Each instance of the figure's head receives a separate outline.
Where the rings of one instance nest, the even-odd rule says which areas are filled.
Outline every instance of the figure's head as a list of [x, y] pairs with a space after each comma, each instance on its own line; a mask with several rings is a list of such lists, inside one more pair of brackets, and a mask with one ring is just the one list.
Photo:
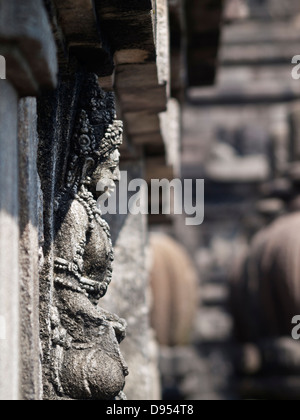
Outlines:
[[68, 186], [73, 188], [75, 191], [83, 185], [87, 185], [90, 190], [95, 196], [105, 194], [109, 196], [115, 188], [115, 183], [120, 179], [119, 164], [119, 160], [120, 156], [119, 149], [122, 143], [123, 126], [121, 121], [115, 119], [114, 95], [103, 91], [100, 87], [96, 75], [91, 75], [86, 79], [82, 89], [83, 93], [79, 104], [72, 144], [73, 149], [68, 178]]
[[118, 149], [114, 149], [116, 150], [112, 151], [106, 161], [102, 162], [96, 169], [93, 174], [91, 178], [91, 188], [94, 195], [104, 196], [103, 199], [110, 197], [114, 192], [116, 187], [116, 183], [120, 181], [120, 172], [119, 167], [120, 157], [120, 153]]

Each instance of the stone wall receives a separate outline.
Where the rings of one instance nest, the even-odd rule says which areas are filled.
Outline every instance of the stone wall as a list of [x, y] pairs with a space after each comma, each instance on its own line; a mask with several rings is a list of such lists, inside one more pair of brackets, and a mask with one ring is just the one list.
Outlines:
[[3, 181], [0, 198], [0, 400], [124, 399], [124, 381], [129, 369], [130, 373], [125, 390], [129, 399], [160, 399], [156, 344], [149, 322], [150, 303], [147, 259], [148, 239], [148, 219], [142, 215], [112, 216], [105, 221], [96, 205], [98, 195], [105, 194], [107, 190], [96, 192], [96, 178], [106, 182], [110, 189], [119, 179], [119, 149], [121, 153], [121, 166], [131, 178], [151, 179], [154, 175], [170, 178], [179, 172], [180, 105], [185, 87], [185, 27], [182, 1], [141, 0], [137, 2], [109, 1], [29, 0], [24, 4], [17, 0], [0, 3], [0, 54], [6, 58], [8, 79], [0, 81], [0, 173]]
[[[172, 178], [180, 173], [181, 107], [188, 82], [186, 75], [196, 53], [195, 45], [187, 52], [187, 41], [191, 42], [192, 33], [187, 34], [185, 1], [177, 0], [144, 0], [125, 2], [118, 0], [28, 0], [24, 3], [18, 0], [0, 3], [0, 55], [5, 57], [7, 80], [0, 80], [0, 174], [3, 181], [0, 196], [0, 400], [85, 400], [128, 399], [160, 399], [157, 344], [150, 325], [151, 295], [149, 291], [148, 220], [146, 216], [132, 214], [103, 217], [96, 203], [113, 190], [120, 177], [119, 167], [132, 179]], [[202, 84], [213, 79], [218, 40], [214, 35], [214, 41], [204, 53], [209, 55]], [[209, 18], [213, 32], [220, 33], [221, 2], [216, 2], [212, 15], [208, 4], [203, 10]], [[193, 20], [192, 30], [197, 33], [198, 29]]]
[[1, 194], [1, 254], [0, 261], [1, 281], [0, 290], [2, 326], [4, 330], [3, 339], [0, 343], [0, 398], [9, 400], [22, 398], [27, 399], [39, 399], [41, 395], [41, 377], [38, 313], [39, 289], [38, 285], [39, 255], [39, 216], [41, 212], [39, 206], [39, 186], [36, 162], [37, 141], [36, 126], [36, 105], [34, 100], [24, 100], [19, 103], [19, 98], [26, 95], [36, 95], [41, 89], [54, 87], [57, 67], [55, 48], [48, 19], [42, 1], [28, 2], [24, 8], [18, 1], [0, 4], [0, 52], [6, 59], [8, 80], [1, 80], [1, 159], [0, 170], [4, 184]]
[[[232, 272], [238, 261], [248, 255], [249, 259], [257, 242], [256, 234], [262, 230], [259, 237], [273, 228], [266, 229], [274, 220], [284, 224], [283, 215], [299, 210], [299, 188], [298, 167], [299, 81], [293, 80], [291, 59], [299, 49], [299, 34], [297, 21], [300, 13], [299, 4], [293, 0], [282, 3], [272, 0], [231, 0], [227, 12], [228, 25], [223, 27], [219, 57], [220, 64], [215, 86], [203, 89], [193, 88], [188, 91], [188, 102], [183, 115], [184, 126], [183, 178], [205, 178], [205, 223], [200, 227], [187, 230], [182, 220], [177, 220], [176, 237], [183, 241], [195, 259], [200, 272], [202, 301], [198, 312], [194, 352], [202, 379], [195, 388], [199, 390], [198, 398], [299, 399], [299, 380], [298, 373], [299, 344], [291, 339], [291, 312], [286, 317], [286, 328], [280, 327], [283, 320], [280, 304], [294, 312], [300, 309], [289, 300], [290, 272], [294, 272], [293, 283], [299, 285], [299, 276], [293, 268], [293, 257], [297, 244], [297, 224], [295, 219], [283, 228], [277, 239], [277, 251], [274, 235], [267, 244], [257, 249], [253, 264], [244, 265], [244, 270], [249, 269], [248, 276], [240, 270], [237, 283], [240, 291], [249, 285], [247, 296], [242, 293], [234, 300], [240, 304], [239, 314], [232, 312], [230, 303]], [[249, 317], [256, 329], [263, 323], [255, 317], [258, 311], [269, 321], [264, 321], [265, 329], [260, 338], [272, 335], [274, 342], [260, 344], [259, 339], [251, 337], [252, 344], [244, 348], [240, 337], [236, 332], [238, 325], [245, 332], [249, 332], [251, 324], [241, 321], [241, 317]], [[262, 269], [268, 261], [271, 267], [277, 267], [279, 260], [282, 265], [278, 282], [281, 291], [277, 292], [275, 272], [268, 276]], [[182, 384], [187, 398], [194, 394], [194, 390], [184, 388], [187, 382], [196, 380], [191, 368]], [[264, 297], [259, 297], [253, 289], [263, 291]], [[178, 351], [175, 359], [183, 360], [182, 352]], [[292, 359], [295, 363], [290, 371], [287, 366]], [[270, 308], [277, 317], [276, 322], [270, 315]], [[285, 236], [289, 237], [283, 246]], [[263, 264], [260, 258], [264, 255]]]

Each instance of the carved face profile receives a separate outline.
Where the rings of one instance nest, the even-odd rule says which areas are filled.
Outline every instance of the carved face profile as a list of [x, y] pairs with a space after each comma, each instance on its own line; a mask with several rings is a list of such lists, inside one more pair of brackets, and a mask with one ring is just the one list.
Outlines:
[[120, 153], [118, 149], [116, 149], [110, 154], [107, 160], [99, 165], [94, 172], [91, 178], [91, 187], [93, 194], [101, 196], [101, 201], [106, 199], [110, 197], [115, 191], [116, 187], [116, 183], [120, 181], [120, 171], [119, 169]]

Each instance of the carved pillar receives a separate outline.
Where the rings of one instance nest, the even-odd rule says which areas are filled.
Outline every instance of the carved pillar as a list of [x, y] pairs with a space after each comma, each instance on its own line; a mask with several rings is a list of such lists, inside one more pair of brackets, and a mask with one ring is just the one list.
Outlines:
[[56, 91], [52, 93], [44, 95], [38, 100], [38, 132], [39, 136], [38, 167], [43, 194], [44, 204], [44, 245], [43, 249], [44, 253], [44, 262], [40, 280], [40, 325], [43, 362], [43, 392], [44, 398], [54, 398], [56, 395], [53, 389], [52, 383], [51, 360], [51, 351], [52, 347], [51, 338], [51, 312], [53, 301], [54, 279], [53, 280], [54, 264], [54, 234], [53, 230], [54, 216], [54, 204], [56, 192], [59, 188], [55, 186], [61, 180], [61, 172], [64, 168], [63, 160], [68, 147], [68, 136], [71, 129], [75, 111], [75, 103], [77, 94], [78, 82], [76, 77], [67, 79], [60, 77]]
[[19, 165], [20, 171], [19, 190], [20, 212], [20, 266], [21, 304], [20, 308], [21, 322], [21, 351], [20, 355], [21, 365], [21, 398], [27, 400], [40, 400], [42, 395], [41, 382], [41, 371], [39, 329], [39, 270], [43, 262], [42, 248], [43, 238], [43, 202], [37, 170], [37, 150], [38, 144], [37, 129], [36, 98], [28, 98], [20, 101], [19, 108]]
[[[103, 91], [98, 84], [96, 75], [78, 72], [74, 78], [62, 78], [56, 93], [39, 102], [40, 140], [39, 165], [45, 201], [45, 262], [41, 282], [41, 324], [43, 353], [44, 399], [107, 399], [124, 398], [123, 389], [128, 370], [120, 351], [119, 344], [125, 338], [126, 322], [101, 308], [101, 299], [106, 293], [111, 280], [113, 255], [109, 226], [102, 218], [97, 205], [97, 197], [105, 192], [106, 185], [111, 190], [119, 177], [119, 147], [122, 141], [122, 124], [115, 119], [114, 95]], [[100, 180], [105, 189], [97, 192]]]
[[0, 344], [0, 400], [15, 400], [19, 398], [19, 283], [18, 260], [19, 256], [18, 249], [19, 232], [18, 221], [18, 157], [17, 134], [17, 116], [18, 100], [16, 92], [8, 81], [0, 81], [0, 146], [1, 150], [0, 157], [0, 173], [2, 184], [0, 191], [0, 305], [0, 321], [1, 325]]
[[29, 373], [35, 359], [38, 363], [39, 331], [37, 321], [37, 301], [38, 297], [37, 268], [38, 243], [33, 219], [32, 196], [37, 204], [36, 192], [38, 187], [37, 178], [32, 176], [35, 170], [36, 137], [31, 130], [35, 131], [31, 111], [21, 106], [20, 132], [20, 148], [18, 152], [18, 98], [28, 95], [35, 96], [41, 89], [54, 87], [57, 66], [55, 45], [45, 9], [42, 0], [29, 0], [23, 3], [17, 0], [7, 2], [0, 2], [0, 54], [5, 57], [7, 66], [7, 81], [0, 80], [0, 148], [0, 172], [3, 183], [0, 194], [0, 328], [0, 400], [9, 400], [39, 398], [38, 383], [38, 364]]

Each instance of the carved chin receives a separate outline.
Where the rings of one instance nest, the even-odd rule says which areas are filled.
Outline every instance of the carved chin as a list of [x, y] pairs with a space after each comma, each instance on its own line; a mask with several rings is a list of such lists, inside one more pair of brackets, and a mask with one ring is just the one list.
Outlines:
[[107, 353], [100, 349], [94, 350], [72, 350], [66, 351], [60, 377], [62, 386], [66, 395], [71, 398], [77, 400], [109, 400], [114, 399], [124, 389], [125, 383], [125, 379], [124, 370], [121, 363], [116, 357], [112, 357]]

